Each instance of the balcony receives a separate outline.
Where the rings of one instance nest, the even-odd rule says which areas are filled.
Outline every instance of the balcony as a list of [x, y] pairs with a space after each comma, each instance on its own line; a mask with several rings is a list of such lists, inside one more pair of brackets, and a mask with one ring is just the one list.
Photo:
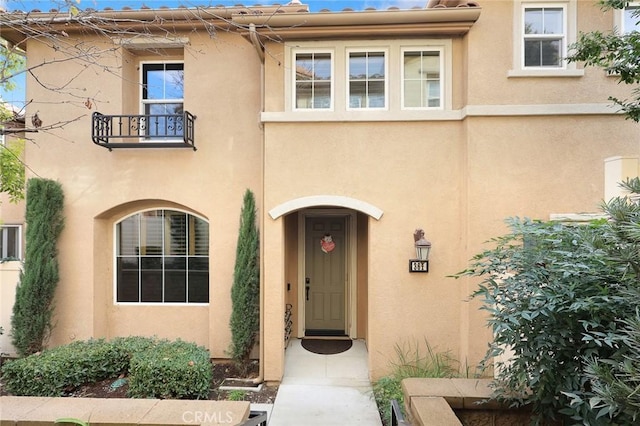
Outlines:
[[105, 115], [94, 111], [92, 118], [92, 139], [94, 143], [110, 150], [124, 148], [190, 148], [196, 150], [194, 138], [194, 123], [196, 116], [186, 111], [181, 114], [151, 115]]

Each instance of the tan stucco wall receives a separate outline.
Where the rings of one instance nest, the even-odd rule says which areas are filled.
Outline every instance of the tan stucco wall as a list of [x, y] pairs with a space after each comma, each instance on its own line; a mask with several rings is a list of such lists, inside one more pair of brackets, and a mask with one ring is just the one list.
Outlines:
[[0, 354], [16, 355], [16, 350], [12, 344], [11, 329], [11, 319], [17, 284], [19, 280], [19, 276], [21, 269], [21, 262], [15, 261], [0, 263], [0, 325], [3, 329], [3, 333], [0, 337]]
[[[373, 377], [383, 374], [394, 355], [394, 343], [427, 339], [438, 350], [450, 350], [461, 362], [474, 366], [484, 355], [489, 335], [483, 314], [477, 310], [478, 304], [466, 302], [475, 285], [467, 279], [455, 280], [446, 277], [465, 268], [469, 259], [484, 248], [485, 240], [505, 232], [504, 219], [515, 215], [548, 220], [550, 213], [596, 211], [603, 194], [604, 159], [615, 152], [628, 152], [637, 149], [636, 128], [621, 117], [487, 117], [455, 122], [407, 123], [322, 123], [268, 124], [266, 130], [265, 203], [269, 208], [294, 198], [321, 194], [344, 195], [371, 203], [385, 211], [381, 220], [368, 219], [368, 317], [367, 340]], [[422, 226], [433, 244], [430, 274], [409, 274], [407, 262], [413, 256], [412, 231]], [[279, 221], [267, 221], [266, 226], [280, 229]], [[607, 137], [615, 130], [617, 138]]]
[[[31, 168], [40, 176], [60, 180], [64, 189], [66, 226], [60, 241], [61, 279], [56, 298], [57, 316], [51, 344], [56, 345], [82, 338], [136, 334], [152, 334], [193, 340], [211, 349], [212, 357], [225, 357], [229, 342], [230, 285], [232, 278], [240, 210], [244, 191], [249, 188], [255, 192], [260, 210], [260, 129], [257, 119], [260, 106], [260, 76], [258, 59], [250, 45], [238, 37], [220, 33], [214, 42], [206, 35], [188, 33], [190, 44], [185, 47], [185, 109], [197, 115], [195, 135], [197, 150], [115, 150], [111, 152], [92, 143], [90, 114], [95, 110], [108, 114], [117, 114], [131, 107], [121, 107], [138, 102], [130, 79], [138, 79], [136, 57], [119, 48], [109, 55], [113, 73], [74, 62], [66, 62], [65, 75], [36, 70], [38, 77], [47, 82], [55, 81], [59, 84], [78, 72], [73, 85], [92, 99], [94, 110], [88, 110], [80, 101], [69, 103], [67, 95], [44, 90], [36, 84], [29, 84], [27, 97], [43, 103], [29, 106], [29, 115], [39, 110], [41, 119], [47, 124], [79, 116], [78, 120], [46, 135], [38, 135], [38, 144], [28, 145], [27, 150]], [[114, 223], [140, 208], [159, 208], [172, 206], [194, 212], [207, 219], [210, 225], [210, 305], [191, 307], [150, 306], [146, 307], [113, 305], [113, 255], [112, 244]], [[48, 59], [60, 56], [33, 40], [28, 47], [30, 61]], [[48, 102], [57, 102], [65, 99], [65, 108], [44, 108]], [[157, 56], [156, 61], [173, 57]]]
[[[513, 22], [515, 2], [501, 0], [483, 1], [481, 16], [467, 36], [468, 40], [469, 73], [468, 78], [468, 105], [543, 104], [586, 103], [590, 102], [607, 103], [610, 95], [616, 96], [628, 93], [628, 87], [617, 85], [616, 77], [605, 77], [604, 71], [599, 68], [586, 68], [582, 77], [531, 78], [508, 77], [508, 71], [513, 68]], [[605, 32], [613, 28], [614, 20], [612, 11], [603, 12], [596, 2], [577, 0], [578, 30], [584, 32], [598, 30]], [[582, 64], [578, 64], [578, 68], [583, 68]]]
[[[638, 156], [638, 127], [617, 115], [571, 110], [573, 104], [607, 104], [607, 97], [629, 90], [597, 69], [587, 69], [582, 77], [507, 77], [513, 63], [513, 2], [493, 1], [484, 3], [480, 19], [467, 35], [448, 39], [452, 64], [450, 111], [411, 112], [411, 120], [403, 120], [403, 110], [376, 112], [376, 119], [358, 120], [348, 111], [325, 114], [322, 122], [313, 114], [285, 112], [285, 90], [291, 79], [283, 43], [268, 42], [264, 70], [264, 99], [261, 95], [261, 66], [253, 46], [240, 36], [220, 31], [214, 39], [202, 32], [185, 32], [185, 109], [197, 115], [195, 137], [198, 150], [116, 150], [110, 152], [90, 142], [91, 113], [96, 110], [106, 114], [138, 113], [139, 61], [151, 56], [116, 48], [104, 58], [110, 70], [67, 61], [62, 72], [54, 74], [43, 67], [35, 70], [42, 82], [58, 88], [74, 76], [73, 85], [54, 93], [29, 80], [27, 98], [38, 100], [29, 106], [28, 115], [37, 111], [46, 124], [77, 118], [62, 129], [36, 134], [26, 153], [31, 169], [40, 176], [59, 180], [64, 187], [66, 226], [60, 242], [61, 280], [57, 297], [57, 324], [50, 344], [56, 345], [80, 338], [142, 334], [187, 338], [209, 347], [214, 358], [225, 357], [229, 341], [230, 292], [239, 214], [244, 190], [250, 187], [256, 194], [261, 227], [262, 318], [266, 333], [262, 342], [265, 380], [280, 381], [284, 368], [284, 304], [293, 303], [295, 322], [299, 270], [296, 211], [274, 218], [267, 212], [289, 201], [308, 196], [339, 196], [361, 201], [383, 210], [380, 219], [357, 213], [358, 337], [366, 339], [372, 379], [386, 373], [394, 356], [394, 344], [428, 341], [436, 350], [449, 351], [465, 365], [474, 366], [483, 357], [490, 335], [477, 303], [466, 301], [477, 283], [468, 279], [454, 280], [447, 276], [466, 268], [469, 259], [483, 248], [485, 240], [505, 232], [504, 218], [517, 215], [547, 220], [550, 214], [595, 211], [604, 193], [604, 159], [614, 156]], [[178, 208], [205, 217], [210, 223], [210, 306], [125, 306], [113, 304], [113, 225], [130, 213], [149, 208]], [[408, 261], [415, 256], [413, 231], [422, 227], [433, 246], [429, 274], [409, 274]], [[613, 18], [588, 2], [578, 2], [579, 30], [611, 27]], [[61, 56], [32, 39], [28, 46], [30, 65]], [[565, 105], [565, 116], [544, 109], [510, 110], [510, 106]], [[262, 98], [265, 111], [279, 117], [259, 122]], [[175, 50], [152, 59], [176, 58]], [[468, 106], [487, 107], [466, 116]], [[83, 102], [89, 96], [95, 108], [88, 110]], [[335, 70], [336, 78], [344, 78], [344, 70]], [[386, 43], [400, 46], [400, 38]]]
[[[267, 155], [265, 167], [265, 204], [270, 207], [294, 198], [320, 194], [344, 195], [363, 200], [380, 208], [385, 212], [381, 220], [368, 219], [368, 323], [367, 336], [373, 368], [383, 369], [387, 363], [385, 357], [393, 348], [394, 339], [411, 338], [416, 329], [415, 318], [425, 318], [424, 312], [437, 311], [449, 300], [454, 305], [457, 299], [451, 299], [452, 283], [436, 281], [436, 277], [453, 272], [455, 260], [441, 253], [458, 253], [460, 240], [451, 241], [447, 236], [459, 234], [459, 216], [455, 214], [461, 201], [459, 191], [461, 171], [458, 158], [464, 157], [457, 142], [464, 135], [458, 123], [419, 124], [397, 123], [355, 123], [351, 124], [333, 123], [311, 124], [271, 124], [267, 126]], [[412, 234], [416, 227], [424, 227], [430, 240], [434, 243], [433, 271], [429, 274], [410, 275], [407, 271], [409, 259], [414, 256]], [[440, 313], [420, 330], [439, 342], [455, 341], [451, 349], [456, 350], [457, 318], [459, 306]], [[277, 221], [267, 222], [266, 226], [278, 227]], [[275, 166], [284, 162], [290, 166], [284, 168]], [[285, 159], [296, 158], [295, 162]]]

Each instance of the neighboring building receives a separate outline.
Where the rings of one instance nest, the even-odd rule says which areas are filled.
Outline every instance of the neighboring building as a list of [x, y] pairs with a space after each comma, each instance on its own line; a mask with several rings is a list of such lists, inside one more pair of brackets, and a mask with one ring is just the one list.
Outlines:
[[[13, 204], [6, 193], [0, 193], [0, 325], [3, 329], [3, 333], [0, 337], [0, 356], [16, 352], [11, 343], [11, 336], [9, 335], [13, 301], [15, 297], [15, 288], [21, 268], [21, 261], [23, 257], [23, 238], [25, 207], [24, 200]], [[9, 113], [10, 117], [6, 120], [0, 118], [0, 150], [9, 145], [15, 140], [24, 137], [22, 131], [24, 127], [24, 111], [8, 103], [3, 103], [0, 98], [1, 108]]]
[[[372, 379], [387, 372], [396, 343], [424, 341], [472, 366], [483, 357], [491, 336], [477, 302], [468, 302], [475, 281], [447, 277], [463, 269], [489, 238], [505, 233], [504, 219], [512, 215], [548, 219], [551, 214], [596, 211], [607, 186], [620, 179], [638, 154], [638, 126], [616, 113], [607, 100], [610, 95], [624, 98], [630, 91], [600, 69], [585, 69], [562, 59], [580, 31], [611, 30], [621, 17], [601, 10], [595, 1], [487, 1], [480, 6], [455, 0], [433, 0], [424, 8], [309, 13], [304, 5], [220, 8], [95, 11], [95, 25], [120, 26], [119, 36], [98, 35], [54, 12], [30, 15], [41, 23], [59, 23], [54, 40], [10, 24], [22, 14], [0, 14], [2, 36], [26, 49], [28, 66], [52, 63], [35, 69], [27, 84], [28, 118], [37, 112], [44, 124], [73, 120], [62, 128], [34, 134], [35, 143], [27, 145], [26, 162], [39, 176], [59, 180], [64, 188], [66, 225], [59, 244], [61, 271], [52, 346], [86, 338], [143, 334], [192, 340], [209, 348], [214, 358], [224, 358], [229, 345], [230, 292], [242, 195], [247, 187], [257, 195], [261, 238], [261, 355], [265, 380], [278, 382], [283, 376], [285, 343], [284, 311], [291, 305], [294, 338], [310, 334], [341, 334], [366, 341]], [[432, 244], [429, 273], [409, 272], [409, 260], [415, 258], [413, 233], [421, 227]], [[103, 51], [99, 64], [85, 57], [65, 62], [65, 52]], [[321, 240], [328, 234], [334, 240], [322, 249]]]

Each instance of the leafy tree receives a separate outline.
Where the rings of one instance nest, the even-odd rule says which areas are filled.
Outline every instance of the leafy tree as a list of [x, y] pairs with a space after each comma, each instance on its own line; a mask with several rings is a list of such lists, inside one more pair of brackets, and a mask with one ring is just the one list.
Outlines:
[[63, 209], [63, 192], [60, 184], [54, 181], [32, 177], [27, 183], [26, 223], [26, 249], [24, 265], [16, 291], [16, 297], [11, 320], [12, 332], [12, 342], [20, 355], [25, 356], [42, 350], [52, 328], [53, 300], [59, 278], [57, 254], [57, 240], [64, 226]]
[[[617, 77], [620, 83], [631, 85], [637, 85], [640, 81], [640, 39], [640, 33], [634, 30], [626, 34], [620, 34], [617, 30], [606, 33], [596, 31], [585, 33], [581, 33], [576, 43], [570, 47], [572, 51], [568, 58], [572, 62], [583, 62], [588, 66], [595, 66], [604, 68], [608, 73]], [[613, 97], [608, 98], [621, 107], [627, 117], [637, 122], [640, 121], [640, 90], [635, 88], [631, 99], [621, 99]], [[599, 0], [604, 9], [623, 9], [629, 4], [629, 0]], [[633, 14], [637, 19], [639, 11]]]
[[[19, 139], [16, 139], [4, 145], [0, 145], [0, 192], [8, 194], [11, 202], [17, 202], [24, 199], [25, 179], [24, 165], [22, 164], [21, 157], [24, 147], [24, 141]], [[10, 91], [15, 89], [15, 83], [10, 78], [24, 68], [24, 57], [8, 48], [6, 44], [0, 38], [0, 87], [5, 90]], [[16, 114], [0, 102], [0, 130], [3, 130], [6, 124], [15, 121]]]
[[236, 260], [231, 291], [232, 309], [230, 324], [232, 335], [230, 350], [230, 355], [241, 371], [246, 372], [249, 364], [250, 353], [256, 341], [259, 330], [260, 277], [259, 264], [259, 236], [256, 224], [256, 214], [255, 199], [253, 193], [247, 189], [245, 193], [241, 212], [239, 233], [237, 243]]
[[[595, 221], [588, 225], [567, 225], [559, 223], [512, 219], [508, 221], [511, 233], [493, 240], [495, 247], [475, 256], [469, 269], [457, 275], [479, 277], [483, 280], [473, 295], [483, 301], [483, 309], [489, 312], [489, 324], [495, 334], [484, 362], [491, 363], [495, 357], [509, 351], [513, 354], [508, 362], [497, 362], [496, 398], [518, 406], [531, 406], [538, 424], [553, 418], [568, 424], [600, 425], [609, 424], [633, 424], [640, 411], [637, 394], [640, 387], [640, 345], [638, 341], [640, 326], [636, 310], [640, 301], [640, 206], [630, 198], [617, 198], [604, 205], [604, 211], [611, 219]], [[624, 185], [633, 192], [640, 194], [640, 180], [634, 179]]]
[[7, 193], [11, 202], [17, 202], [24, 199], [25, 177], [25, 168], [20, 158], [24, 149], [24, 141], [16, 139], [0, 147], [0, 192]]

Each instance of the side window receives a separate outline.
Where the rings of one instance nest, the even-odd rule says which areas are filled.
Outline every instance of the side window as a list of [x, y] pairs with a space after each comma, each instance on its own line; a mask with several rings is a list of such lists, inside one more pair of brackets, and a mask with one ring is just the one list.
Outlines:
[[347, 104], [349, 109], [380, 109], [387, 108], [387, 64], [385, 51], [350, 51], [348, 54], [348, 102]]
[[312, 110], [333, 109], [333, 58], [331, 52], [300, 52], [295, 54], [295, 60], [294, 103], [295, 109], [302, 110]]
[[168, 210], [152, 210], [138, 213], [128, 217], [116, 224], [116, 303], [209, 303], [209, 226], [205, 220], [183, 212]]
[[22, 227], [19, 225], [3, 225], [0, 229], [0, 260], [20, 260], [22, 257]]
[[566, 39], [565, 9], [563, 6], [541, 7], [537, 7], [525, 6], [523, 11], [524, 15], [523, 36], [523, 64], [524, 68], [533, 67], [554, 67], [558, 68], [563, 66], [563, 59], [566, 54]]
[[413, 109], [442, 108], [442, 96], [443, 84], [441, 84], [442, 67], [441, 53], [439, 50], [405, 49], [403, 52], [402, 75], [402, 105], [404, 109]]
[[637, 25], [640, 17], [640, 3], [636, 2], [630, 2], [624, 9], [622, 12], [622, 17], [620, 29], [620, 33], [625, 34], [635, 31], [640, 30]]
[[140, 129], [143, 136], [155, 140], [161, 140], [182, 139], [184, 132], [183, 124], [184, 84], [184, 65], [180, 63], [142, 63], [142, 112], [145, 117]]

